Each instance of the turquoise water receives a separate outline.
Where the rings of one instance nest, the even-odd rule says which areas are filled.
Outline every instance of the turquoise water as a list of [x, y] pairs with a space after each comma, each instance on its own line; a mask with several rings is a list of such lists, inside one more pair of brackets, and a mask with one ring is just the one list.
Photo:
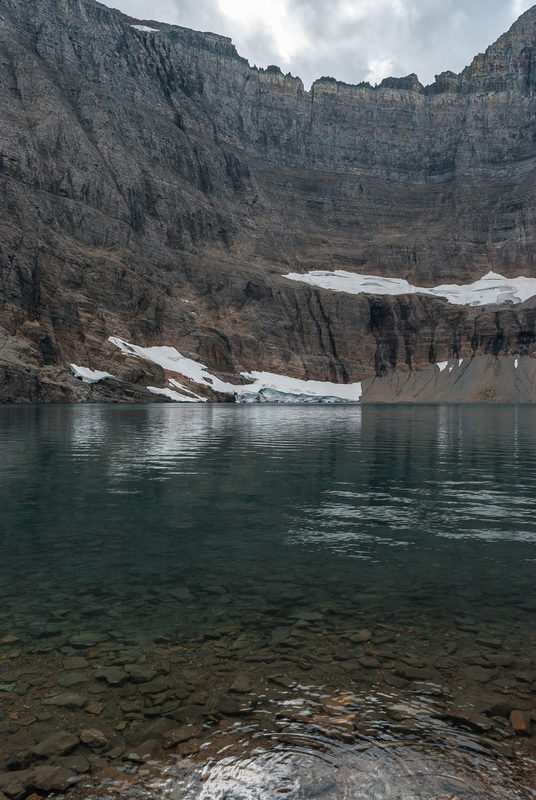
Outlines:
[[[223, 609], [269, 603], [291, 607], [356, 599], [390, 617], [417, 623], [419, 619], [470, 614], [478, 622], [518, 623], [534, 633], [534, 565], [536, 557], [536, 410], [530, 407], [396, 406], [323, 408], [239, 407], [139, 407], [7, 407], [0, 409], [0, 546], [3, 567], [0, 588], [3, 599], [33, 604], [36, 586], [52, 607], [76, 602], [84, 611], [84, 592], [109, 597], [116, 593], [121, 603], [139, 602], [139, 592], [165, 592], [180, 584], [197, 596], [224, 595]], [[163, 628], [180, 626], [181, 619], [162, 621], [130, 613], [123, 619], [118, 608], [118, 625]]]

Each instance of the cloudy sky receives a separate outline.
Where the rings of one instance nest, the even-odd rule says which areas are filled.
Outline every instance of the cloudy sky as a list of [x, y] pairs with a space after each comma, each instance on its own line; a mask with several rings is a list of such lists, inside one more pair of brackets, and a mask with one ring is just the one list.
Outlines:
[[208, 30], [231, 37], [239, 52], [253, 64], [264, 67], [274, 64], [301, 77], [307, 89], [315, 78], [327, 75], [351, 83], [367, 80], [374, 84], [391, 75], [399, 77], [416, 71], [423, 83], [433, 82], [435, 74], [448, 69], [458, 72], [508, 28], [521, 13], [531, 7], [536, 0], [103, 0], [106, 4], [141, 19], [159, 20], [200, 30]]

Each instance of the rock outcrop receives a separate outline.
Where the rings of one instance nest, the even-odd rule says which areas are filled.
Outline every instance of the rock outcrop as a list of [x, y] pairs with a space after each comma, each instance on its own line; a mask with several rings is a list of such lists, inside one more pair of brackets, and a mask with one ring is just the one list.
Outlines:
[[[339, 294], [290, 282], [284, 274], [315, 269], [339, 269], [402, 278], [419, 285], [471, 282], [490, 270], [509, 276], [536, 276], [536, 5], [459, 75], [443, 72], [432, 86], [422, 87], [416, 76], [351, 86], [323, 77], [306, 92], [301, 81], [274, 68], [253, 69], [224, 37], [153, 22], [143, 23], [156, 31], [139, 31], [132, 20], [91, 0], [0, 0], [0, 402], [147, 401], [147, 385], [163, 385], [166, 376], [160, 368], [122, 355], [107, 339], [111, 335], [143, 345], [169, 345], [205, 363], [218, 374], [260, 369], [301, 378], [342, 382], [367, 380], [397, 372], [417, 373], [450, 358], [532, 356], [536, 348], [536, 318], [533, 300], [515, 307], [452, 307], [442, 300], [424, 296], [370, 297]], [[88, 386], [70, 374], [70, 362], [111, 373], [116, 380]]]

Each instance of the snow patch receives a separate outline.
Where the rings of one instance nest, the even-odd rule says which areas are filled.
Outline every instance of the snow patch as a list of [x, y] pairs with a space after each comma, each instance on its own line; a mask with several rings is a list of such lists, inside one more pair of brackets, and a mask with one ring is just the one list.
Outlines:
[[180, 383], [174, 379], [169, 380], [170, 385], [174, 387], [191, 396], [197, 400], [201, 402], [207, 402], [206, 398], [204, 398], [196, 394]]
[[197, 384], [204, 385], [218, 392], [231, 393], [238, 387], [226, 383], [209, 374], [205, 365], [183, 356], [175, 348], [166, 346], [145, 348], [127, 343], [115, 337], [110, 337], [109, 341], [121, 349], [123, 353], [150, 361], [159, 365], [164, 369], [180, 374]]
[[[272, 373], [255, 371], [250, 373], [242, 373], [242, 377], [252, 382], [247, 385], [236, 385], [222, 381], [208, 372], [207, 366], [182, 355], [173, 347], [153, 347], [145, 348], [127, 343], [116, 337], [110, 337], [109, 341], [121, 349], [124, 354], [141, 358], [157, 364], [167, 370], [180, 374], [197, 384], [210, 388], [216, 392], [234, 395], [238, 402], [314, 402], [319, 403], [342, 402], [358, 402], [363, 392], [361, 383], [345, 384], [298, 379]], [[170, 393], [180, 398], [180, 402], [197, 402], [205, 400], [171, 379], [170, 384], [193, 395], [192, 400], [169, 389], [156, 390], [156, 387], [147, 387], [151, 391], [171, 397]]]
[[114, 376], [106, 372], [93, 370], [83, 367], [78, 366], [74, 364], [69, 364], [74, 375], [86, 383], [96, 383], [107, 378], [111, 378], [114, 379]]
[[243, 377], [252, 381], [252, 385], [236, 387], [238, 396], [254, 393], [258, 394], [266, 390], [271, 390], [279, 393], [313, 398], [320, 399], [333, 398], [348, 402], [356, 402], [361, 398], [362, 392], [361, 383], [349, 384], [339, 384], [310, 380], [306, 381], [272, 373], [254, 371], [250, 373], [242, 373]]
[[514, 368], [517, 369], [519, 365], [519, 359], [516, 358], [514, 364]]
[[179, 393], [168, 388], [161, 388], [149, 386], [147, 388], [152, 394], [165, 396], [177, 402], [194, 403], [199, 402], [198, 400], [179, 394]]
[[446, 284], [433, 288], [417, 287], [410, 284], [405, 279], [384, 278], [377, 276], [354, 274], [340, 269], [332, 272], [322, 271], [313, 271], [306, 274], [291, 273], [283, 276], [291, 280], [304, 283], [321, 288], [352, 294], [383, 295], [391, 295], [422, 294], [442, 298], [455, 305], [482, 306], [492, 304], [518, 304], [536, 295], [536, 279], [521, 277], [510, 279], [491, 271], [479, 280], [469, 285]]
[[462, 364], [464, 360], [465, 359], [459, 359], [458, 362], [458, 366], [459, 368]]
[[155, 32], [159, 32], [159, 29], [155, 29], [144, 25], [140, 25], [133, 24], [131, 27], [141, 32], [148, 32], [146, 33]]
[[448, 365], [448, 361], [444, 361], [446, 362], [440, 362], [435, 365], [439, 368], [440, 373], [441, 372], [442, 372], [446, 369]]

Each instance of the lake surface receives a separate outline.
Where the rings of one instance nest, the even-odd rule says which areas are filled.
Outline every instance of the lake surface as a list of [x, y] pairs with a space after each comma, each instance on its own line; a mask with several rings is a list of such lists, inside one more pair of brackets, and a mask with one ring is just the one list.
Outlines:
[[[305, 671], [324, 663], [334, 685], [338, 671], [364, 686], [377, 687], [393, 673], [394, 690], [414, 690], [416, 678], [399, 669], [401, 652], [412, 657], [417, 670], [433, 667], [444, 682], [457, 685], [442, 692], [452, 700], [457, 691], [502, 692], [529, 713], [536, 686], [533, 655], [536, 632], [536, 408], [507, 406], [156, 406], [0, 407], [0, 636], [17, 635], [18, 643], [3, 645], [5, 659], [29, 658], [39, 642], [43, 651], [74, 654], [70, 636], [90, 631], [126, 647], [142, 639], [191, 647], [217, 639], [216, 629], [240, 625], [230, 650], [253, 667], [257, 650], [269, 665], [285, 650]], [[347, 789], [342, 794], [330, 789], [326, 797], [437, 797], [440, 791]], [[242, 787], [234, 797], [276, 797], [278, 789], [264, 787], [260, 793]], [[440, 790], [466, 797], [492, 796], [454, 785]], [[511, 664], [485, 663], [498, 653], [514, 659]], [[507, 717], [500, 741], [511, 741]], [[377, 659], [375, 667], [359, 661]]]

